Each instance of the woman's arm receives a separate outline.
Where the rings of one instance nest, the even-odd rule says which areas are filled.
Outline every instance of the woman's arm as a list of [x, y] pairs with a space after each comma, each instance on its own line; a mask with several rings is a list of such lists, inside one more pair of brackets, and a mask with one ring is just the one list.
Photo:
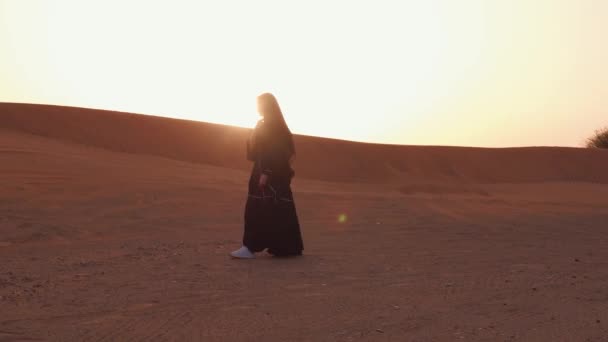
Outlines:
[[259, 166], [261, 170], [261, 173], [259, 181], [259, 187], [264, 188], [267, 184], [275, 169], [275, 159], [271, 150], [267, 146], [260, 151]]

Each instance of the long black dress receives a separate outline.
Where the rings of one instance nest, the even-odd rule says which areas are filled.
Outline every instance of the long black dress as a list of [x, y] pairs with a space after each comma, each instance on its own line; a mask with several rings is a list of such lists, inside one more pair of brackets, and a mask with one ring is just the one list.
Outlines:
[[[291, 187], [291, 180], [294, 174], [289, 162], [290, 156], [287, 137], [272, 136], [269, 129], [261, 121], [253, 132], [254, 142], [248, 142], [247, 151], [247, 158], [254, 163], [249, 182], [248, 198], [246, 203], [243, 245], [253, 252], [259, 252], [267, 249], [268, 253], [277, 256], [286, 256], [301, 255], [303, 250], [303, 242]], [[263, 188], [258, 187], [261, 174], [266, 174], [268, 178], [267, 185]]]

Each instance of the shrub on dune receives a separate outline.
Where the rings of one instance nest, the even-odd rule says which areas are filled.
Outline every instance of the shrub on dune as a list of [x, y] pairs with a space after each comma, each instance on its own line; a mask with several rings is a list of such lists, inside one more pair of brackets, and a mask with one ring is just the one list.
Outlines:
[[591, 137], [587, 139], [586, 147], [590, 148], [603, 148], [608, 149], [608, 127], [604, 128], [596, 131], [594, 135]]

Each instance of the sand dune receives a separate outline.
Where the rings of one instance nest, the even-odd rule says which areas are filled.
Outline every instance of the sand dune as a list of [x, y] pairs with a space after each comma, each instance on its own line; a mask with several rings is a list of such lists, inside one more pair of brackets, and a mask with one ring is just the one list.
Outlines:
[[[367, 144], [302, 136], [296, 136], [298, 151], [297, 168], [299, 177], [333, 181], [393, 182], [450, 181], [480, 183], [496, 183], [570, 181], [608, 183], [608, 151], [555, 147], [543, 147], [492, 149], [461, 147], [432, 147]], [[0, 104], [0, 128], [98, 147], [114, 151], [160, 156], [185, 161], [238, 169], [248, 169], [249, 165], [243, 158], [244, 143], [248, 133], [247, 129], [189, 121], [87, 109], [51, 106], [16, 104]]]
[[[306, 247], [304, 258], [281, 260], [261, 255], [253, 262], [230, 261], [227, 253], [239, 245], [249, 164], [244, 161], [243, 143], [248, 131], [244, 129], [186, 121], [75, 108], [0, 103], [0, 341], [38, 340], [73, 341], [159, 340], [236, 341], [605, 341], [608, 334], [608, 238], [608, 155], [605, 151], [565, 148], [494, 149], [374, 145], [298, 136], [297, 176], [293, 185]], [[345, 213], [346, 223], [336, 219]]]

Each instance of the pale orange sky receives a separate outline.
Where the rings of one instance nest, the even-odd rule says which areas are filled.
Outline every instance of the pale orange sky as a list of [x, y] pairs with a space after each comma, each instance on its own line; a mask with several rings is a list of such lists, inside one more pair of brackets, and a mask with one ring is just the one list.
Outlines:
[[246, 126], [256, 122], [255, 96], [264, 90], [276, 93], [293, 132], [353, 140], [403, 144], [489, 146], [561, 145], [578, 146], [596, 129], [608, 124], [608, 0], [435, 0], [356, 1], [308, 0], [243, 1], [0, 0], [0, 101], [56, 104], [119, 110]]

